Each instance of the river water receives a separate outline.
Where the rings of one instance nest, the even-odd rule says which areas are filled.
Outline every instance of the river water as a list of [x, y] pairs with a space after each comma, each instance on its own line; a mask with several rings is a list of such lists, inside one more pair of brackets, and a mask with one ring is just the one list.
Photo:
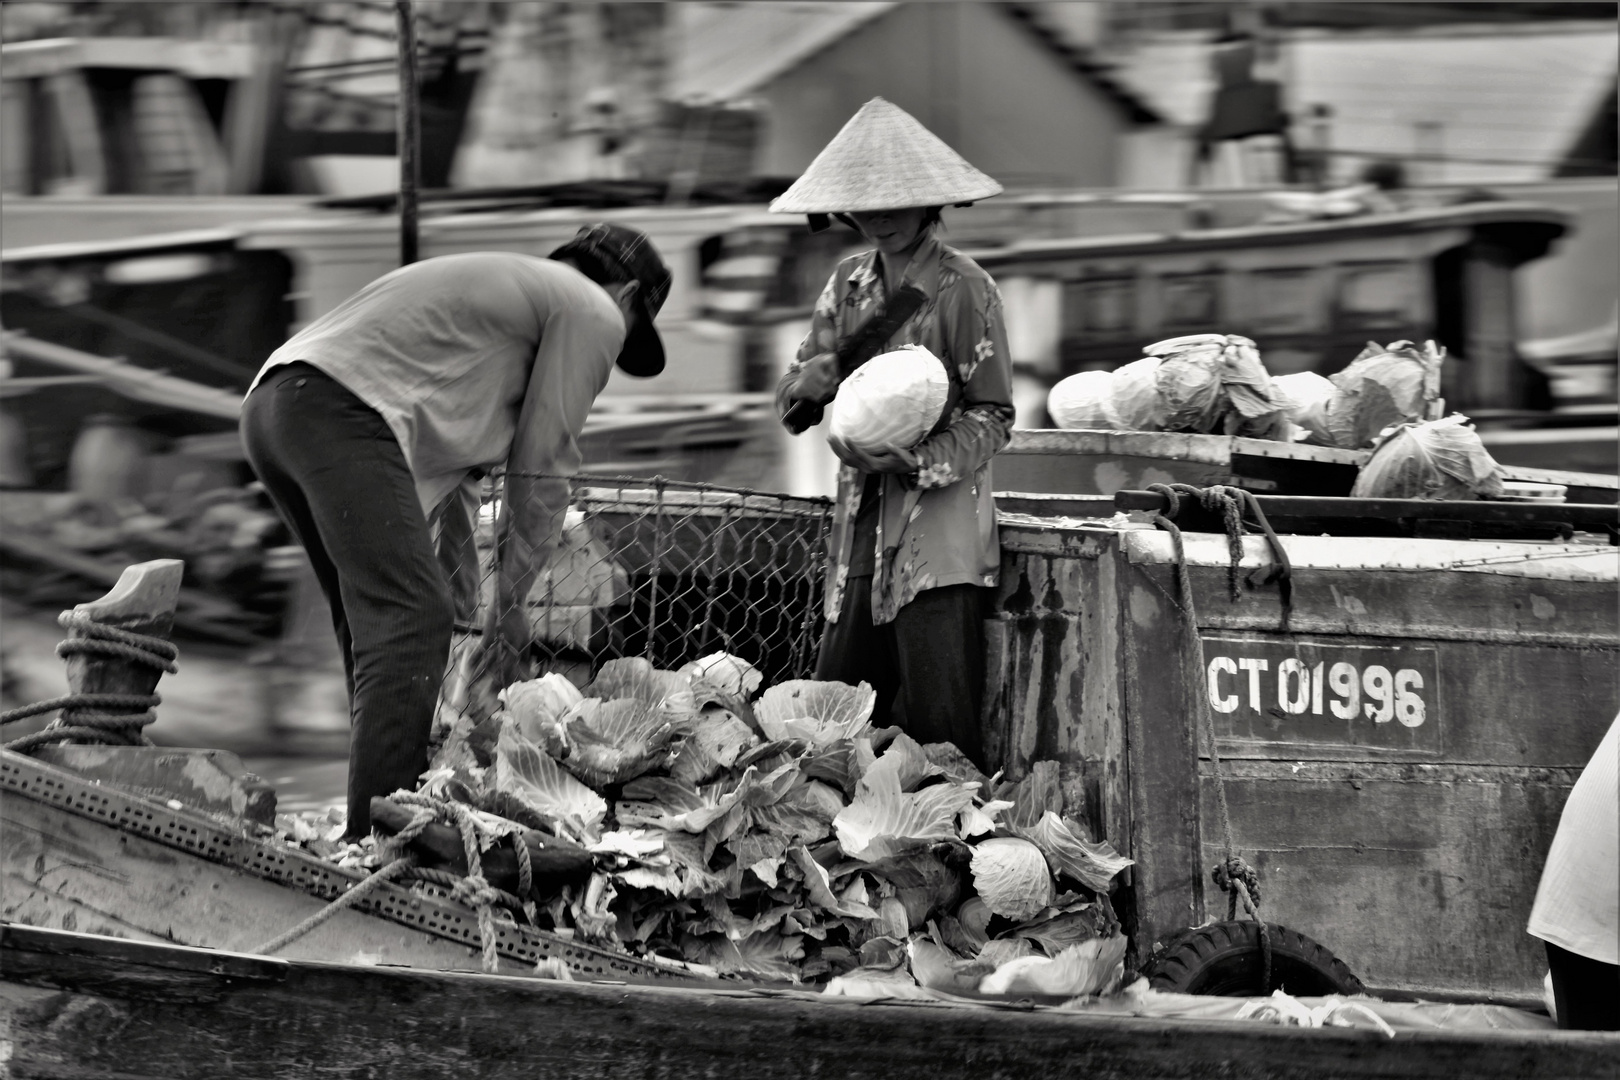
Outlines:
[[[179, 672], [164, 675], [156, 689], [162, 698], [157, 721], [146, 733], [160, 745], [222, 749], [238, 754], [247, 768], [277, 788], [278, 811], [291, 812], [343, 804], [347, 769], [348, 716], [342, 673], [329, 667], [302, 667], [274, 662], [267, 654], [177, 636]], [[0, 599], [0, 640], [6, 675], [5, 708], [69, 693], [62, 662], [54, 652], [65, 633], [55, 623], [56, 612], [29, 608]], [[10, 724], [2, 736], [6, 741], [45, 725], [49, 715]]]

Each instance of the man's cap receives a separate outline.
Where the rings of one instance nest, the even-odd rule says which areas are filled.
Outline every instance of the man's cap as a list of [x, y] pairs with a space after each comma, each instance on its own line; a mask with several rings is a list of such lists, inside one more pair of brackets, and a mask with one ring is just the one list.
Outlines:
[[583, 227], [569, 242], [550, 253], [552, 259], [573, 258], [581, 262], [595, 262], [611, 278], [636, 281], [641, 285], [631, 302], [639, 307], [639, 317], [627, 338], [615, 363], [628, 374], [642, 377], [657, 375], [665, 367], [665, 352], [653, 320], [667, 297], [672, 279], [671, 273], [646, 235], [632, 228], [608, 223], [595, 223]]
[[772, 212], [818, 215], [935, 206], [962, 205], [1003, 192], [1002, 185], [976, 168], [904, 110], [878, 96], [862, 106], [812, 162], [799, 179], [769, 205]]

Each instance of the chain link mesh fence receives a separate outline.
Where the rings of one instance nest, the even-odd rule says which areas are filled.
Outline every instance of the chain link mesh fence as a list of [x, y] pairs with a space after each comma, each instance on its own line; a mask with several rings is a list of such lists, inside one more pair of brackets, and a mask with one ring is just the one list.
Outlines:
[[[581, 683], [607, 659], [638, 656], [669, 670], [717, 650], [735, 654], [761, 670], [767, 684], [811, 675], [822, 631], [822, 596], [832, 501], [662, 478], [580, 476], [569, 480], [571, 497], [560, 544], [528, 593], [527, 608], [534, 639], [531, 651], [540, 671], [560, 671]], [[462, 612], [449, 680], [457, 678], [457, 661], [467, 658], [494, 592], [494, 531], [505, 486], [499, 476], [484, 481], [473, 535], [467, 543], [440, 544]], [[458, 698], [447, 682], [447, 701]], [[467, 572], [476, 558], [477, 579]]]

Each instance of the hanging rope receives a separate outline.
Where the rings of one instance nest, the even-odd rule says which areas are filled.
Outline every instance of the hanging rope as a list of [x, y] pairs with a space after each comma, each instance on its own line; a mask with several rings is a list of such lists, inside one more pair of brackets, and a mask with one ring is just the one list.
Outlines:
[[[466, 807], [417, 793], [400, 791], [390, 796], [391, 801], [416, 807], [418, 812], [406, 826], [380, 844], [378, 852], [381, 868], [309, 918], [254, 951], [268, 956], [308, 933], [344, 909], [373, 892], [385, 882], [396, 879], [415, 879], [449, 889], [452, 898], [476, 910], [482, 950], [481, 962], [484, 973], [498, 973], [499, 959], [494, 921], [494, 906], [500, 905], [516, 911], [524, 910], [521, 899], [489, 884], [482, 872], [478, 824]], [[416, 866], [416, 857], [407, 850], [411, 842], [420, 836], [430, 824], [440, 820], [458, 826], [471, 872], [465, 877], [448, 871]], [[532, 871], [525, 844], [517, 842], [521, 888], [526, 896], [532, 884]]]
[[265, 955], [271, 955], [320, 926], [342, 910], [353, 905], [388, 881], [395, 879], [414, 867], [415, 857], [406, 850], [411, 840], [419, 836], [434, 819], [432, 811], [421, 811], [399, 832], [382, 843], [378, 851], [382, 867], [316, 913], [282, 934], [252, 951]]
[[[1245, 913], [1257, 923], [1261, 942], [1263, 991], [1270, 992], [1272, 949], [1268, 926], [1259, 914], [1258, 872], [1236, 853], [1223, 772], [1204, 675], [1207, 667], [1202, 637], [1198, 632], [1191, 577], [1187, 564], [1183, 535], [1173, 520], [1179, 510], [1181, 494], [1195, 497], [1205, 508], [1220, 512], [1226, 525], [1230, 557], [1229, 586], [1233, 600], [1240, 598], [1239, 567], [1242, 555], [1243, 526], [1238, 506], [1241, 497], [1245, 495], [1262, 523], [1277, 559], [1277, 572], [1267, 579], [1288, 585], [1291, 569], [1280, 543], [1250, 494], [1240, 489], [1218, 487], [1200, 489], [1185, 484], [1152, 485], [1147, 489], [1165, 495], [1168, 511], [1154, 514], [1154, 525], [1170, 534], [1175, 554], [1174, 562], [1182, 611], [1181, 630], [1187, 655], [1194, 659], [1193, 695], [1196, 709], [1202, 720], [1198, 726], [1208, 750], [1214, 776], [1225, 860], [1211, 871], [1214, 883], [1229, 895], [1228, 919], [1235, 919], [1240, 899]], [[1284, 626], [1288, 609], [1288, 599], [1284, 600]]]
[[[144, 734], [144, 728], [156, 721], [156, 706], [162, 702], [158, 694], [76, 693], [0, 712], [0, 725], [60, 709], [59, 717], [43, 730], [4, 744], [6, 749], [24, 753], [38, 746], [71, 741], [118, 745], [153, 745]], [[71, 637], [59, 643], [55, 652], [62, 658], [83, 654], [116, 657], [171, 673], [177, 672], [178, 649], [168, 640], [108, 626], [80, 612], [64, 611], [58, 617], [58, 624], [67, 629], [80, 631], [85, 637]]]
[[342, 910], [353, 905], [361, 899], [375, 891], [384, 883], [399, 877], [414, 865], [414, 856], [407, 855], [391, 861], [310, 917], [276, 938], [251, 951], [264, 955], [271, 955], [326, 922]]

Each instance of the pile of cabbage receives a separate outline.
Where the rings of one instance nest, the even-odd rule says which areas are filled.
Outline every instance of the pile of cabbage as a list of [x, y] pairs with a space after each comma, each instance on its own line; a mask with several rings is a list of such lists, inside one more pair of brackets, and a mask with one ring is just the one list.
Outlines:
[[534, 907], [533, 920], [541, 929], [637, 955], [672, 959], [755, 980], [816, 983], [838, 978], [914, 982], [948, 994], [1082, 995], [1111, 989], [1120, 979], [1125, 942], [1107, 895], [1129, 861], [1064, 815], [1056, 763], [1042, 762], [1016, 784], [985, 777], [951, 743], [920, 745], [896, 728], [872, 728], [873, 690], [834, 682], [788, 681], [762, 691], [760, 672], [737, 657], [718, 652], [672, 672], [638, 659], [609, 660], [582, 691], [559, 673], [512, 685], [500, 695], [500, 708], [481, 722], [468, 715], [435, 726], [435, 752], [421, 789], [572, 841], [594, 853], [594, 872]]
[[1431, 341], [1420, 347], [1403, 340], [1384, 345], [1370, 342], [1348, 366], [1328, 378], [1311, 371], [1281, 376], [1270, 376], [1253, 341], [1239, 336], [1206, 334], [1169, 339], [1146, 346], [1144, 358], [1111, 371], [1084, 371], [1058, 382], [1048, 394], [1048, 411], [1059, 428], [1224, 434], [1350, 449], [1371, 448], [1390, 427], [1438, 419], [1441, 408], [1440, 385], [1444, 352]]
[[1201, 334], [1168, 339], [1144, 347], [1145, 357], [1109, 372], [1083, 372], [1059, 382], [1048, 394], [1048, 411], [1060, 428], [1077, 429], [1211, 433], [1283, 440], [1289, 433], [1284, 400], [1275, 392], [1254, 341], [1237, 335]]

